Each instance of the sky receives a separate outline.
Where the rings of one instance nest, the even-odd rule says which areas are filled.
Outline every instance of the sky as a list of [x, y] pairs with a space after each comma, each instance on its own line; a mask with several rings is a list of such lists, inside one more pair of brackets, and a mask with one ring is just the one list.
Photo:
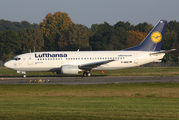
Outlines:
[[128, 22], [132, 24], [132, 25], [136, 25], [140, 23], [146, 22], [150, 24], [155, 25], [159, 20], [164, 19], [170, 21], [174, 20], [179, 21], [179, 0], [1, 0], [0, 5], [0, 19], [12, 21], [20, 22], [25, 20], [31, 23], [36, 23], [38, 24], [43, 21], [43, 20], [48, 13], [52, 13], [53, 14], [58, 11], [66, 12], [73, 22], [77, 24], [81, 24], [86, 26], [90, 28], [92, 24], [100, 24], [106, 22], [113, 25], [120, 21]]

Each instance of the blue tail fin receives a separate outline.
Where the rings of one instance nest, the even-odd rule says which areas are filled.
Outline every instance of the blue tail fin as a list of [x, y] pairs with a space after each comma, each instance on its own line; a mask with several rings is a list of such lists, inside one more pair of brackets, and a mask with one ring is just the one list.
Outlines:
[[161, 48], [164, 35], [166, 26], [167, 25], [167, 21], [165, 20], [160, 20], [157, 24], [150, 32], [142, 42], [137, 46], [126, 49], [123, 51], [129, 51], [127, 50], [134, 51], [160, 51]]

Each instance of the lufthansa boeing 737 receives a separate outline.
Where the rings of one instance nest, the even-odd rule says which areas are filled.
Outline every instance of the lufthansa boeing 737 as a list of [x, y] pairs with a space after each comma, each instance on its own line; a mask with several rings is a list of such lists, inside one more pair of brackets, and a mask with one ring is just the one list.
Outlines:
[[116, 70], [128, 68], [137, 66], [149, 63], [154, 61], [161, 60], [165, 54], [166, 53], [170, 52], [175, 50], [176, 49], [166, 50], [161, 50], [162, 43], [167, 22], [166, 20], [160, 20], [157, 24], [150, 32], [146, 37], [139, 45], [126, 49], [119, 51], [75, 51], [71, 52], [67, 51], [43, 52], [39, 52], [27, 53], [19, 55], [15, 57], [11, 60], [5, 63], [5, 67], [12, 69], [17, 71], [17, 73], [23, 73], [25, 78], [26, 76], [26, 72], [31, 71], [42, 71], [55, 72], [58, 74], [78, 74], [79, 72], [83, 72], [83, 76], [87, 76], [87, 77], [91, 76], [91, 70], [95, 71], [96, 70], [100, 71], [111, 70]]

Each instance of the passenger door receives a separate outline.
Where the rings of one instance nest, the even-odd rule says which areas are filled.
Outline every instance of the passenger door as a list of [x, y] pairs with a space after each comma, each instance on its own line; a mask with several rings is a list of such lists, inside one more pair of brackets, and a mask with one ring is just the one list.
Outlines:
[[33, 55], [31, 54], [30, 55], [29, 54], [27, 58], [28, 60], [28, 65], [33, 65]]
[[134, 55], [134, 62], [133, 60], [134, 64], [138, 64], [138, 54], [136, 52]]

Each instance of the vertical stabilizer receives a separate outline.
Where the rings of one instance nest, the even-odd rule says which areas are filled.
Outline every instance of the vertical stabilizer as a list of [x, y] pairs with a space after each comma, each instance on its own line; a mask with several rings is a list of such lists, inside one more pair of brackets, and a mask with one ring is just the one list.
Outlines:
[[137, 46], [126, 49], [123, 51], [129, 51], [127, 50], [134, 51], [160, 51], [161, 48], [164, 35], [167, 23], [167, 21], [165, 20], [160, 20], [157, 24], [150, 32], [142, 42]]

